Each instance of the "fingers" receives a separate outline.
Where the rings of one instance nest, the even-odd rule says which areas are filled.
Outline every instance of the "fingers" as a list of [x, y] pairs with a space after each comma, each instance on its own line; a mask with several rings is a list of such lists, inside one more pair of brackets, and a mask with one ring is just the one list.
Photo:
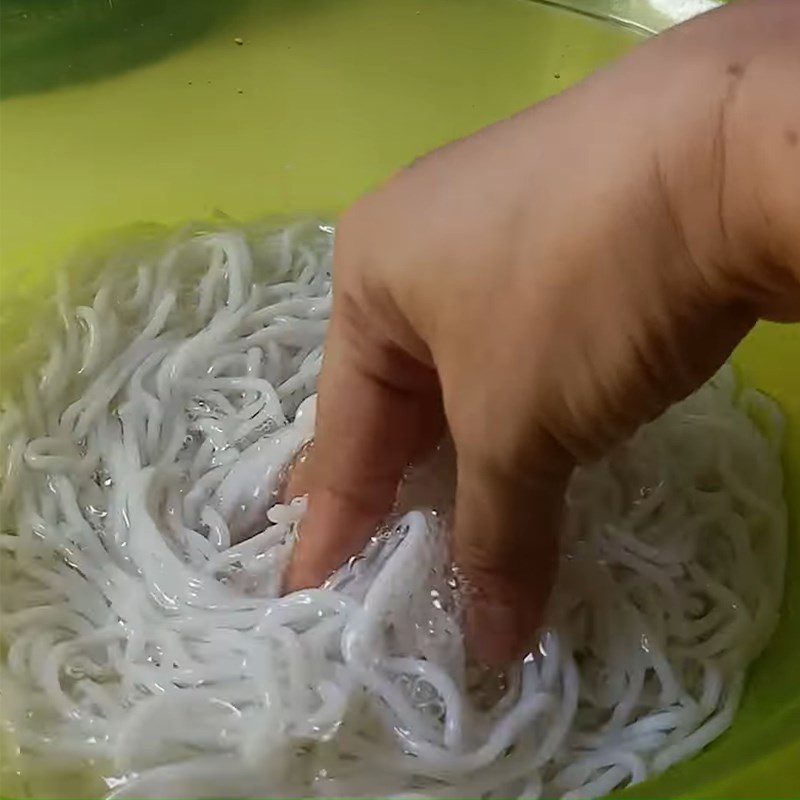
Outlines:
[[558, 560], [558, 537], [567, 472], [519, 475], [510, 470], [496, 468], [481, 460], [475, 461], [459, 458], [453, 551], [454, 559], [465, 577], [469, 588], [466, 622], [467, 646], [476, 657], [488, 664], [502, 666], [521, 655], [532, 643], [552, 587]]
[[362, 549], [372, 532], [391, 509], [403, 470], [411, 460], [434, 443], [442, 428], [438, 384], [434, 371], [374, 334], [368, 319], [337, 298], [327, 341], [325, 360], [320, 380], [314, 451], [309, 478], [309, 506], [285, 581], [287, 591], [319, 585], [332, 571]]
[[287, 467], [276, 494], [276, 502], [282, 504], [288, 504], [294, 499], [309, 494], [313, 452], [313, 439], [306, 442], [292, 458]]

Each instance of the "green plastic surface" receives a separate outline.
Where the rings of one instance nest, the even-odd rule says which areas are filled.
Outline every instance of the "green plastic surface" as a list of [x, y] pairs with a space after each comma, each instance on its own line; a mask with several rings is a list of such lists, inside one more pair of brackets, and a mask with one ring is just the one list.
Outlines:
[[[129, 0], [74, 0], [63, 25], [51, 14], [42, 26], [35, 15], [23, 18], [25, 3], [5, 3], [0, 48], [13, 44], [2, 60], [6, 98], [0, 103], [0, 343], [5, 349], [20, 339], [67, 254], [88, 237], [138, 222], [176, 223], [223, 214], [242, 220], [273, 214], [334, 212], [420, 154], [553, 93], [625, 51], [642, 36], [634, 31], [524, 0], [266, 0], [226, 4], [224, 12], [187, 0], [134, 7]], [[746, 380], [777, 398], [790, 420], [786, 457], [787, 487], [792, 519], [787, 595], [780, 626], [766, 653], [753, 668], [739, 717], [729, 733], [699, 757], [628, 793], [637, 797], [795, 797], [800, 795], [800, 347], [800, 326], [762, 325], [738, 349], [735, 360]], [[116, 13], [142, 23], [136, 13], [157, 13], [158, 42], [128, 31]], [[77, 7], [89, 9], [92, 28], [76, 35]], [[64, 72], [83, 51], [86, 66], [78, 77]], [[0, 790], [9, 797], [26, 789], [7, 777]], [[625, 0], [625, 18], [636, 21], [637, 0]], [[44, 11], [58, 4], [31, 1], [27, 7]], [[650, 26], [653, 15], [641, 4], [641, 21]], [[596, 11], [612, 7], [617, 0], [597, 0]], [[46, 60], [36, 75], [19, 72]], [[100, 47], [101, 37], [113, 37], [114, 48]], [[15, 379], [11, 369], [2, 372], [4, 386]]]

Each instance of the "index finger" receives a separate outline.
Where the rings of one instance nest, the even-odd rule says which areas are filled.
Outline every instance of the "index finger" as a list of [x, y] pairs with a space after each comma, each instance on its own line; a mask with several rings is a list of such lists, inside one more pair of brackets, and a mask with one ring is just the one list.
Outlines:
[[285, 588], [289, 591], [319, 585], [333, 570], [362, 549], [374, 530], [392, 507], [404, 468], [435, 442], [441, 429], [441, 408], [438, 383], [434, 369], [412, 357], [381, 334], [370, 320], [373, 312], [362, 310], [349, 294], [335, 296], [319, 390], [314, 452], [310, 475], [308, 512], [301, 526], [299, 539], [285, 578]]

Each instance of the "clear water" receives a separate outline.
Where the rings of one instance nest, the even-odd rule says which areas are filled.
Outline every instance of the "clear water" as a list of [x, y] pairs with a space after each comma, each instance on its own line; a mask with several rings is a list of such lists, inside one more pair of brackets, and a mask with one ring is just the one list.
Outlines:
[[[176, 223], [228, 214], [237, 219], [338, 209], [418, 155], [550, 95], [625, 51], [641, 36], [634, 31], [523, 0], [280, 0], [220, 2], [216, 0], [75, 0], [71, 2], [6, 0], [2, 9], [0, 104], [0, 344], [7, 347], [21, 339], [42, 293], [50, 296], [54, 270], [76, 245], [99, 234], [141, 222]], [[10, 751], [3, 753], [2, 796], [97, 796], [105, 787], [89, 773], [45, 777], [17, 773]]]
[[[206, 219], [220, 210], [243, 220], [276, 213], [336, 210], [420, 153], [557, 91], [625, 51], [640, 37], [636, 32], [521, 0], [169, 0], [3, 0], [0, 14], [0, 347], [21, 339], [43, 288], [51, 296], [52, 273], [76, 243], [102, 232], [145, 220], [172, 224], [191, 218]], [[768, 654], [754, 669], [739, 721], [720, 747], [635, 793], [639, 796], [721, 796], [796, 793], [797, 694], [798, 633], [800, 629], [800, 565], [794, 549], [785, 612]], [[792, 369], [800, 352], [800, 326], [760, 325], [735, 356], [746, 380], [777, 398], [793, 422], [800, 418], [800, 370]], [[40, 786], [14, 776], [0, 737], [0, 795], [88, 796], [100, 790], [87, 776]], [[800, 435], [796, 424], [790, 424], [786, 458], [794, 535], [800, 528]], [[0, 390], [15, 376], [1, 363]]]

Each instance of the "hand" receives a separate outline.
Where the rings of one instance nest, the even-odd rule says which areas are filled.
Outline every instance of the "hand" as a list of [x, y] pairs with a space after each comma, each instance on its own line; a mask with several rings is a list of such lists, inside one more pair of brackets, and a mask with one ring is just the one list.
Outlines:
[[[767, 134], [767, 122], [753, 131], [746, 106], [761, 103], [762, 84], [797, 75], [800, 16], [790, 2], [742, 3], [652, 41], [609, 70], [555, 98], [423, 158], [349, 210], [339, 224], [335, 245], [334, 306], [321, 381], [309, 510], [287, 578], [288, 589], [316, 585], [362, 545], [393, 502], [403, 468], [434, 446], [447, 424], [455, 444], [458, 472], [452, 555], [477, 591], [467, 614], [471, 645], [485, 661], [503, 662], [522, 652], [539, 622], [553, 580], [564, 489], [575, 463], [598, 456], [710, 376], [761, 314], [792, 317], [800, 307], [794, 266], [800, 263], [800, 241], [790, 221], [799, 199], [771, 182], [770, 164], [745, 154]], [[754, 78], [745, 73], [768, 43], [774, 69]], [[785, 136], [785, 166], [798, 184], [800, 153]], [[770, 215], [769, 232], [753, 223], [753, 193], [763, 186], [761, 218]], [[800, 106], [795, 93], [782, 107], [800, 130]]]

